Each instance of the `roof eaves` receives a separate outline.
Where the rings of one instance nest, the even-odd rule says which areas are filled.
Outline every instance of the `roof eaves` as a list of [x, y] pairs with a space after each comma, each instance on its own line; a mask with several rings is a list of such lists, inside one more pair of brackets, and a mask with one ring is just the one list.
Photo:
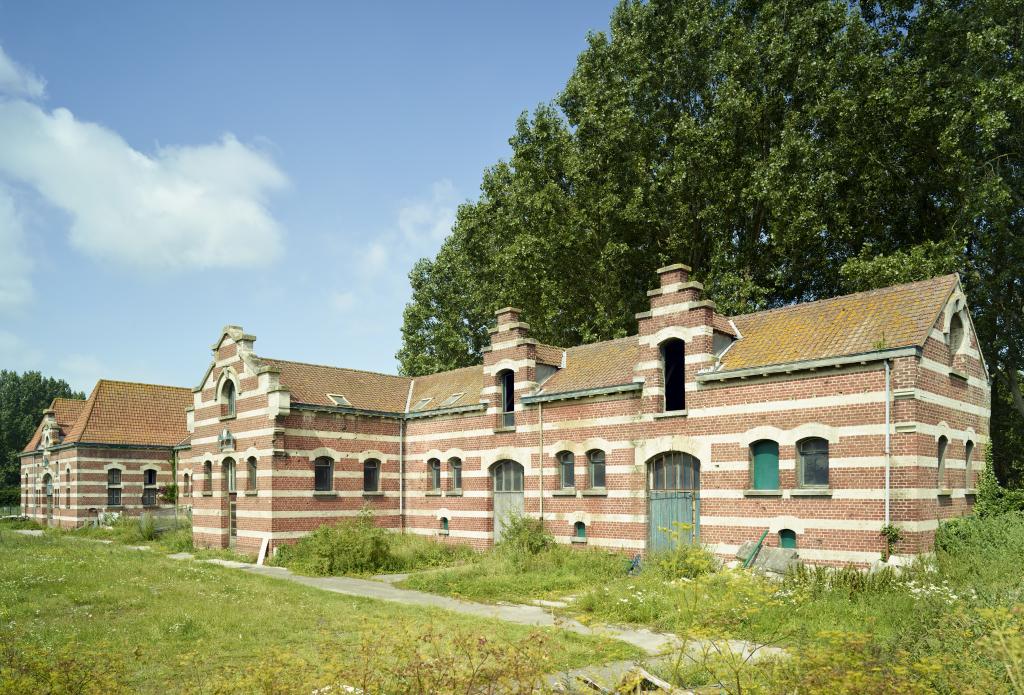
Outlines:
[[523, 404], [541, 403], [560, 400], [567, 400], [604, 395], [641, 391], [644, 383], [638, 382], [633, 383], [577, 390], [565, 392], [525, 396], [520, 399]]
[[775, 364], [731, 370], [711, 371], [697, 374], [697, 382], [723, 381], [730, 379], [742, 379], [773, 374], [812, 370], [828, 367], [839, 367], [850, 364], [873, 362], [900, 357], [921, 355], [923, 348], [915, 345], [832, 357]]

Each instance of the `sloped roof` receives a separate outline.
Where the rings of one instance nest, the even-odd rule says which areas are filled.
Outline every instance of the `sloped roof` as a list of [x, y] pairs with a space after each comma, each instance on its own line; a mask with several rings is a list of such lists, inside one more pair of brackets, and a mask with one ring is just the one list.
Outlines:
[[[80, 399], [71, 399], [58, 397], [51, 402], [49, 409], [53, 410], [61, 434], [66, 437], [84, 409], [87, 401]], [[34, 451], [39, 447], [42, 433], [43, 419], [40, 419], [35, 432], [23, 451], [28, 452]]]
[[624, 338], [578, 346], [566, 350], [566, 361], [565, 368], [559, 370], [544, 383], [541, 394], [564, 393], [587, 389], [595, 389], [632, 383], [639, 352], [638, 340], [636, 335]]
[[[483, 370], [481, 366], [473, 366], [414, 378], [413, 395], [410, 401], [410, 409], [414, 412], [424, 412], [445, 407], [461, 407], [475, 405], [480, 402], [483, 385]], [[444, 404], [449, 398], [458, 393], [463, 394], [458, 400], [446, 406]], [[416, 406], [425, 398], [431, 399], [421, 407]]]
[[193, 403], [191, 389], [177, 387], [107, 380], [103, 379], [97, 383], [64, 440], [65, 444], [78, 442], [132, 445], [174, 446], [188, 436], [185, 412]]
[[732, 318], [742, 336], [722, 357], [722, 370], [737, 370], [859, 354], [885, 349], [923, 345], [940, 312], [958, 282], [957, 275], [947, 275], [927, 280], [738, 316]]
[[289, 390], [293, 401], [307, 404], [333, 406], [337, 404], [329, 398], [328, 394], [343, 395], [354, 408], [390, 412], [405, 412], [411, 378], [351, 369], [309, 364], [268, 358], [259, 358], [264, 363], [280, 370], [280, 384]]

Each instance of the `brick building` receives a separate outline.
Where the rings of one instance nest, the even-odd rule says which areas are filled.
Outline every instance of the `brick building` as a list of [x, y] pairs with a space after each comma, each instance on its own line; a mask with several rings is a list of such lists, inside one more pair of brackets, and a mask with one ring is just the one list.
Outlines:
[[77, 527], [106, 512], [115, 512], [135, 515], [160, 506], [158, 490], [173, 481], [172, 465], [175, 449], [188, 435], [185, 416], [191, 401], [190, 389], [135, 383], [99, 380], [87, 400], [56, 398], [44, 413], [34, 435], [20, 455], [20, 465], [23, 514], [43, 524], [64, 527]]
[[254, 351], [255, 337], [228, 326], [214, 345], [211, 364], [194, 393], [188, 420], [192, 449], [180, 452], [179, 483], [190, 492], [196, 544], [256, 552], [265, 538], [272, 548], [369, 506], [381, 526], [486, 547], [500, 537], [502, 519], [519, 510], [542, 518], [559, 541], [635, 552], [664, 545], [673, 521], [723, 555], [768, 530], [767, 543], [797, 547], [803, 560], [820, 563], [871, 563], [885, 546], [879, 530], [890, 519], [907, 535], [897, 550], [910, 554], [929, 549], [939, 520], [968, 512], [989, 426], [990, 383], [958, 278], [952, 276], [734, 317], [721, 316], [683, 265], [659, 269], [660, 287], [649, 292], [651, 308], [638, 316], [639, 335], [565, 349], [536, 342], [516, 308], [500, 309], [482, 365], [413, 378], [259, 357]]

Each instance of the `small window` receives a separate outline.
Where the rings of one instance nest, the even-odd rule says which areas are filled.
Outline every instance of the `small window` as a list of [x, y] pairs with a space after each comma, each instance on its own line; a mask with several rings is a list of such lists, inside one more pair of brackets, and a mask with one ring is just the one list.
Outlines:
[[805, 487], [829, 487], [829, 448], [827, 440], [820, 438], [809, 438], [799, 441], [797, 446], [800, 469], [800, 486]]
[[191, 486], [191, 479], [189, 474], [185, 473], [183, 476], [182, 493], [182, 497], [192, 497]]
[[333, 490], [333, 469], [334, 463], [332, 459], [328, 457], [320, 457], [314, 460], [314, 491], [319, 492], [328, 492]]
[[346, 407], [350, 407], [351, 405], [350, 401], [343, 395], [339, 394], [327, 394], [334, 404], [338, 406]]
[[972, 468], [972, 460], [974, 448], [974, 441], [968, 440], [965, 445], [965, 487], [968, 488], [972, 487], [974, 479]]
[[778, 443], [770, 440], [764, 440], [753, 443], [750, 447], [751, 469], [751, 478], [752, 488], [756, 490], [778, 490], [780, 486], [779, 479], [779, 448]]
[[441, 403], [440, 407], [451, 407], [461, 399], [465, 395], [464, 392], [460, 392], [451, 395], [447, 398]]
[[226, 490], [230, 493], [236, 492], [236, 468], [234, 459], [228, 458], [223, 461], [223, 473], [226, 483]]
[[203, 483], [204, 487], [203, 489], [205, 494], [212, 494], [213, 487], [212, 476], [212, 462], [206, 461], [204, 464], [204, 479]]
[[121, 488], [108, 487], [107, 494], [107, 506], [121, 506]]
[[462, 491], [462, 463], [460, 459], [454, 457], [448, 460], [450, 477], [449, 478], [449, 489], [453, 491]]
[[147, 488], [143, 490], [142, 501], [143, 506], [148, 507], [156, 506], [157, 498], [157, 490], [154, 488]]
[[796, 549], [797, 545], [796, 532], [790, 529], [783, 529], [779, 531], [779, 545], [781, 548]]
[[443, 534], [449, 534], [449, 519], [443, 516], [440, 520], [440, 529]]
[[949, 349], [952, 356], [958, 353], [964, 340], [964, 329], [963, 322], [959, 314], [955, 314], [951, 320], [948, 339]]
[[247, 461], [248, 476], [247, 481], [247, 491], [257, 491], [257, 474], [258, 470], [257, 459], [254, 457], [249, 457]]
[[435, 492], [440, 492], [441, 488], [441, 465], [439, 459], [431, 459], [428, 461], [429, 481], [431, 490]]
[[937, 488], [945, 488], [946, 468], [946, 452], [948, 445], [948, 440], [945, 436], [941, 436], [938, 441], [937, 446]]
[[108, 470], [108, 486], [121, 486], [121, 470], [116, 468], [112, 468]]
[[155, 486], [157, 483], [157, 471], [152, 469], [148, 469], [144, 471], [144, 485], [149, 486]]
[[70, 509], [71, 505], [71, 490], [69, 486], [65, 490], [65, 507]]
[[429, 397], [418, 400], [411, 410], [418, 411], [422, 409], [431, 402], [432, 398]]
[[559, 461], [560, 483], [562, 489], [571, 489], [575, 487], [574, 474], [574, 466], [575, 464], [573, 452], [564, 451], [559, 454]]
[[499, 374], [501, 397], [502, 427], [514, 427], [515, 423], [514, 410], [515, 401], [514, 392], [514, 372], [507, 370]]
[[588, 459], [588, 473], [590, 488], [595, 489], [605, 488], [606, 484], [606, 470], [605, 455], [603, 451], [599, 450], [593, 450], [587, 453]]
[[671, 339], [664, 342], [661, 347], [661, 351], [663, 370], [665, 411], [678, 411], [685, 410], [685, 342], [678, 339]]
[[576, 539], [581, 539], [581, 540], [586, 538], [586, 527], [585, 523], [581, 521], [577, 521], [574, 525], [574, 534]]
[[379, 491], [380, 473], [380, 462], [375, 459], [367, 459], [363, 465], [363, 488], [364, 492], [375, 492]]
[[236, 416], [236, 391], [234, 383], [231, 379], [226, 379], [222, 388], [222, 404], [225, 410], [225, 416]]

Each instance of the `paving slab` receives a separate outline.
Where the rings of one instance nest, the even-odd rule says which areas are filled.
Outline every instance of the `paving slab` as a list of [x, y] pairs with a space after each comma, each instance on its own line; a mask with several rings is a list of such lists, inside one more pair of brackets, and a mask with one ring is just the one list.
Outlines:
[[42, 536], [44, 532], [38, 529], [17, 529], [12, 532], [19, 534], [29, 536]]

